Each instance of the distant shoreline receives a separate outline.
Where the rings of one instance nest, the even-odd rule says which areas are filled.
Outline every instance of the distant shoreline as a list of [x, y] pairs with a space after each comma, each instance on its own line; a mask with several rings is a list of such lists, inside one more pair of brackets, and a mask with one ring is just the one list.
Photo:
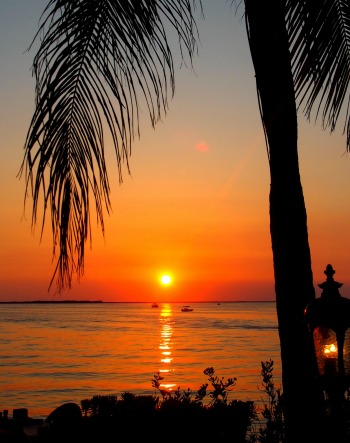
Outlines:
[[56, 300], [35, 300], [31, 301], [0, 301], [0, 304], [45, 304], [74, 303], [105, 303], [101, 300], [60, 300], [62, 301]]
[[[147, 302], [143, 301], [138, 302], [132, 301], [114, 301], [92, 300], [35, 300], [31, 301], [0, 301], [0, 304], [91, 304], [102, 303], [106, 304], [115, 303], [137, 303], [148, 304], [153, 302]], [[190, 302], [186, 301], [158, 302], [161, 303], [175, 303], [179, 304], [188, 303], [212, 303], [216, 304], [235, 303], [275, 303], [275, 300], [240, 300], [236, 301], [192, 301]]]

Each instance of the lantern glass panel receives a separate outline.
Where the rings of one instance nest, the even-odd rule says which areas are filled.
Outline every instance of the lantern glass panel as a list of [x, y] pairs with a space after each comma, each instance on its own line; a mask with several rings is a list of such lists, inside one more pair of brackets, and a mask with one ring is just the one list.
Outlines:
[[346, 331], [345, 335], [344, 346], [344, 365], [345, 375], [350, 376], [350, 329], [349, 327]]
[[314, 329], [313, 333], [313, 337], [317, 361], [319, 373], [320, 376], [327, 375], [334, 375], [338, 373], [338, 348], [336, 336], [335, 332], [331, 329], [323, 326], [319, 326]]

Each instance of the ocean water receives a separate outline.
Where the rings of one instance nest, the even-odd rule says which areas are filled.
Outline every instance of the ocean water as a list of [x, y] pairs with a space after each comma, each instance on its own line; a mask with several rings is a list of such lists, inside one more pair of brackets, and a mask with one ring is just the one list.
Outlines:
[[243, 303], [191, 303], [192, 312], [181, 312], [182, 305], [177, 303], [160, 303], [158, 308], [153, 308], [150, 303], [78, 303], [0, 304], [0, 411], [8, 408], [10, 416], [14, 408], [28, 407], [29, 417], [44, 418], [60, 404], [71, 401], [78, 403], [83, 399], [98, 395], [119, 395], [126, 391], [138, 394], [158, 394], [152, 386], [153, 376], [158, 373], [163, 377], [163, 387], [169, 389], [189, 389], [196, 391], [207, 379], [203, 372], [207, 367], [213, 367], [218, 378], [236, 377], [237, 381], [230, 394], [230, 399], [261, 401], [262, 394], [261, 361], [273, 360], [275, 386], [280, 387], [281, 363], [275, 303]]

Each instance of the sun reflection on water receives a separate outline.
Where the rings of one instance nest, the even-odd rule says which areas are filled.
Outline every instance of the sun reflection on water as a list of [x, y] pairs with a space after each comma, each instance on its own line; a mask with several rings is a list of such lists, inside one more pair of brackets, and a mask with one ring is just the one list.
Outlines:
[[161, 352], [160, 364], [159, 373], [165, 379], [160, 384], [161, 389], [171, 392], [177, 385], [176, 384], [166, 379], [174, 373], [172, 353], [173, 345], [172, 337], [173, 333], [173, 329], [174, 321], [172, 311], [170, 304], [163, 304], [160, 314], [160, 322], [161, 326], [160, 335], [160, 343], [159, 348]]

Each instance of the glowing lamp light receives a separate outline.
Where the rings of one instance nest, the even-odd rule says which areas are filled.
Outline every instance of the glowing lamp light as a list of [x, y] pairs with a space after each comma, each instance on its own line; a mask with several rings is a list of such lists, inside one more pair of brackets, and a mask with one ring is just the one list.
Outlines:
[[328, 376], [337, 374], [338, 351], [336, 344], [332, 343], [330, 344], [324, 345], [323, 349], [324, 361], [324, 374], [328, 375]]
[[326, 358], [337, 358], [337, 354], [338, 352], [337, 347], [336, 345], [332, 343], [332, 344], [324, 346], [323, 353], [324, 353]]
[[317, 363], [319, 377], [323, 381], [325, 389], [331, 389], [332, 385], [336, 384], [338, 388], [344, 391], [350, 384], [350, 299], [341, 296], [339, 292], [342, 283], [334, 281], [333, 276], [335, 272], [331, 265], [327, 265], [325, 272], [327, 280], [318, 286], [323, 290], [320, 298], [316, 299], [307, 306], [305, 310], [305, 316], [313, 341]]

